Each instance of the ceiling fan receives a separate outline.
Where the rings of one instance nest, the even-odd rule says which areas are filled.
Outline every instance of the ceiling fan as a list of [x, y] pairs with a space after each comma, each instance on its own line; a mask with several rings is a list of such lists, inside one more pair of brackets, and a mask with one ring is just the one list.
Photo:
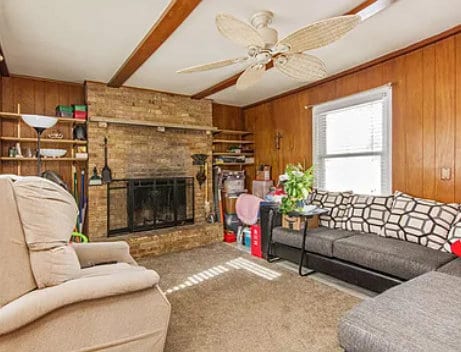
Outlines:
[[255, 14], [250, 19], [251, 25], [241, 21], [234, 17], [226, 14], [219, 14], [216, 18], [216, 26], [222, 35], [235, 43], [246, 47], [248, 51], [246, 56], [219, 61], [187, 68], [177, 71], [177, 73], [189, 73], [209, 70], [223, 67], [238, 63], [246, 62], [250, 64], [237, 80], [236, 89], [244, 90], [258, 82], [264, 74], [267, 65], [272, 61], [274, 66], [285, 75], [302, 82], [311, 82], [325, 77], [327, 73], [325, 65], [319, 58], [302, 52], [325, 46], [339, 39], [357, 25], [362, 17], [358, 15], [349, 15], [325, 19], [314, 23], [302, 28], [279, 41], [277, 31], [269, 26], [272, 22], [273, 12], [263, 11]]

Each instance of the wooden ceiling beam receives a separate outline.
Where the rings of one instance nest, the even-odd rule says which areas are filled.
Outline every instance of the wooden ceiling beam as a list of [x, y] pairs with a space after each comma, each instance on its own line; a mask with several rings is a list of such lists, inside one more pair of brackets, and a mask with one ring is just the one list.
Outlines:
[[[209, 96], [219, 92], [236, 84], [239, 77], [243, 72], [242, 71], [204, 90], [193, 95], [192, 96], [193, 99], [202, 99]], [[357, 6], [351, 10], [345, 13], [344, 15], [351, 15], [356, 14], [362, 11], [366, 8], [381, 0], [366, 0], [361, 3]], [[266, 70], [273, 69], [273, 63], [272, 61], [266, 66]]]
[[3, 51], [0, 44], [0, 75], [5, 77], [9, 77], [10, 75], [6, 62], [6, 59]]
[[111, 87], [120, 87], [130, 78], [142, 64], [148, 60], [151, 56], [170, 36], [184, 21], [200, 3], [202, 0], [173, 0], [163, 13], [162, 15], [143, 39], [111, 79], [107, 85]]

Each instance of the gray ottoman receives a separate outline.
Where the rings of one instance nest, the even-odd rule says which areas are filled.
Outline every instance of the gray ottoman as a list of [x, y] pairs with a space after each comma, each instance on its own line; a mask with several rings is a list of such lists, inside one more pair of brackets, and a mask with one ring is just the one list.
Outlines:
[[455, 276], [433, 271], [393, 288], [374, 298], [368, 299], [352, 309], [341, 321], [339, 327], [339, 337], [340, 345], [348, 352], [454, 352], [461, 352], [461, 278]]

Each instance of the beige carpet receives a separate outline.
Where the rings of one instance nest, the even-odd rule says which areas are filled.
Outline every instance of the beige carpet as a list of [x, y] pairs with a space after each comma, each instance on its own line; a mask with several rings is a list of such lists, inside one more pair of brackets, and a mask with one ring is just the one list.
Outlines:
[[243, 351], [256, 352], [261, 351], [286, 352], [309, 351], [340, 351], [337, 340], [337, 324], [341, 316], [361, 300], [360, 299], [307, 277], [300, 277], [295, 273], [282, 267], [250, 256], [226, 244], [218, 244], [207, 247], [141, 260], [140, 264], [156, 270], [161, 276], [161, 287], [168, 292], [167, 296], [172, 305], [172, 314], [165, 352], [190, 352], [195, 351], [206, 352]]

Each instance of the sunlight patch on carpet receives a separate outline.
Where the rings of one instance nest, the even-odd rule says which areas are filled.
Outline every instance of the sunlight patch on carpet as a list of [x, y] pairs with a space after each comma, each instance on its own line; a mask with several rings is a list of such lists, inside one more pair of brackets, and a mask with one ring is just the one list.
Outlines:
[[206, 281], [217, 277], [233, 269], [238, 270], [245, 270], [264, 279], [271, 281], [281, 276], [282, 274], [276, 271], [267, 268], [261, 265], [255, 263], [242, 257], [240, 257], [228, 261], [222, 265], [218, 265], [210, 268], [188, 277], [184, 282], [166, 290], [165, 293], [170, 294], [189, 287], [200, 284]]

